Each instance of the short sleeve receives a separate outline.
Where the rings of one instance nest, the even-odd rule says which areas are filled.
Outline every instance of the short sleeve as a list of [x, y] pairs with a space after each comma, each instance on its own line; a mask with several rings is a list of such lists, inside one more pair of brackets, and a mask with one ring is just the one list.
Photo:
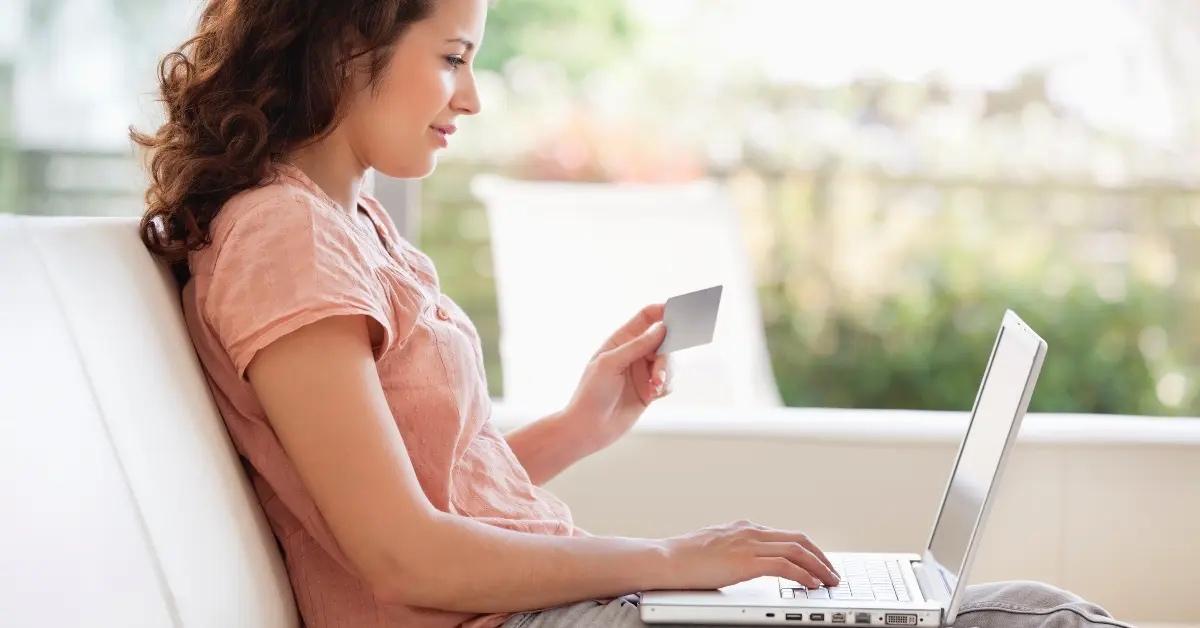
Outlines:
[[374, 318], [386, 332], [382, 346], [372, 348], [377, 361], [391, 345], [395, 335], [384, 308], [388, 301], [365, 248], [350, 229], [350, 223], [331, 213], [335, 210], [315, 206], [295, 197], [266, 201], [231, 216], [232, 223], [213, 237], [216, 255], [204, 305], [204, 315], [234, 364], [238, 378], [246, 382], [245, 370], [257, 352], [279, 338], [306, 325], [330, 316], [360, 314]]

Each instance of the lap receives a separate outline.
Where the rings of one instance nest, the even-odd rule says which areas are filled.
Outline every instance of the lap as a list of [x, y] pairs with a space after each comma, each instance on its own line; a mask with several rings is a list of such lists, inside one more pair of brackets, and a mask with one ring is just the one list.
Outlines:
[[[1043, 583], [1028, 581], [1007, 581], [967, 586], [954, 628], [1129, 628], [1129, 624], [1116, 621], [1102, 608], [1071, 593]], [[518, 614], [509, 619], [501, 628], [642, 628], [646, 625], [640, 619], [636, 593], [602, 603], [594, 599], [536, 612]], [[663, 628], [669, 625], [657, 624]]]

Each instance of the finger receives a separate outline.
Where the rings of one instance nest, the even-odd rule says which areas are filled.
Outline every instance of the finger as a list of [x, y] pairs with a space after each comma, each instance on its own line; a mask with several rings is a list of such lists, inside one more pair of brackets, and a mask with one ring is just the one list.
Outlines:
[[829, 559], [821, 549], [805, 534], [799, 531], [781, 530], [765, 528], [759, 534], [756, 538], [764, 541], [797, 542], [801, 544], [813, 554], [831, 571], [835, 574], [840, 576]]
[[767, 541], [760, 544], [760, 554], [771, 556], [778, 556], [786, 558], [803, 568], [809, 573], [819, 579], [827, 586], [835, 586], [839, 581], [838, 577], [829, 566], [824, 563], [802, 543], [794, 542]]
[[602, 347], [601, 352], [607, 351], [620, 346], [636, 338], [647, 330], [655, 323], [663, 320], [665, 309], [665, 303], [655, 303], [643, 307], [638, 313], [615, 332]]
[[650, 379], [652, 384], [657, 387], [661, 387], [666, 381], [667, 356], [657, 356], [654, 360], [653, 365], [650, 370]]
[[603, 353], [601, 358], [613, 364], [614, 368], [618, 370], [623, 370], [653, 351], [661, 345], [666, 335], [666, 326], [659, 322], [649, 327], [646, 331], [625, 343]]
[[668, 396], [672, 393], [674, 388], [673, 383], [673, 373], [669, 364], [666, 369], [665, 381], [658, 390], [658, 397], [660, 398]]
[[639, 398], [644, 404], [648, 405], [655, 397], [656, 391], [654, 385], [650, 381], [649, 368], [645, 360], [635, 360], [631, 366], [629, 375]]
[[809, 588], [816, 588], [820, 586], [820, 581], [806, 570], [786, 558], [778, 557], [757, 557], [755, 560], [756, 572], [765, 575], [780, 577], [795, 581]]

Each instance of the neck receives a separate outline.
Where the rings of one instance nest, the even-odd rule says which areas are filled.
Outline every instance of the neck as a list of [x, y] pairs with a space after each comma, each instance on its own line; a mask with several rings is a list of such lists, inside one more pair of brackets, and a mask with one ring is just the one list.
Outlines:
[[357, 202], [366, 166], [355, 156], [348, 143], [336, 131], [316, 144], [309, 145], [290, 153], [287, 160], [297, 167], [328, 195], [348, 215], [354, 219], [357, 212]]

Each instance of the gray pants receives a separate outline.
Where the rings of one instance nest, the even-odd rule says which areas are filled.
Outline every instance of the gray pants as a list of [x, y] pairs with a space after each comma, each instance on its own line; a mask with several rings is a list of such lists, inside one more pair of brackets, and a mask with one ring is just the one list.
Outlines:
[[[1129, 624], [1114, 620], [1105, 610], [1071, 593], [1039, 582], [1013, 581], [974, 585], [967, 587], [954, 628], [1077, 628], [1110, 627], [1130, 628]], [[640, 620], [637, 594], [631, 594], [613, 600], [605, 604], [592, 600], [539, 611], [513, 615], [501, 628], [641, 628], [647, 625]]]

